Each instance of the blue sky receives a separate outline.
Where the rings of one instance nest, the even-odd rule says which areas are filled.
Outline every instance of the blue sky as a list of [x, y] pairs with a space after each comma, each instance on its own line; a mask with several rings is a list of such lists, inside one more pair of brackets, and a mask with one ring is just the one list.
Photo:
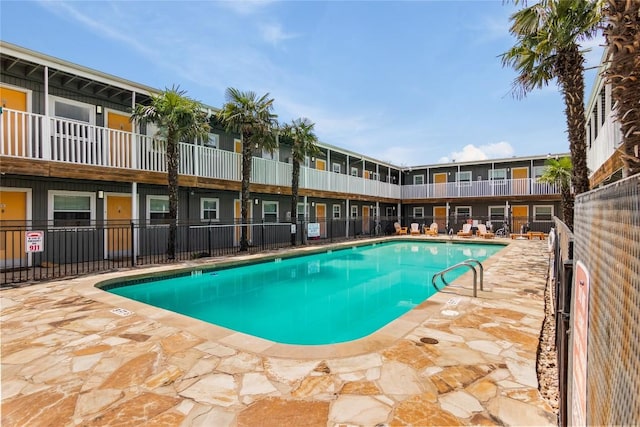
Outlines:
[[[568, 151], [563, 101], [555, 85], [532, 93], [522, 100], [513, 99], [510, 92], [515, 73], [502, 67], [498, 56], [514, 43], [508, 32], [508, 18], [517, 8], [501, 1], [338, 1], [322, 2], [300, 1], [113, 1], [30, 2], [32, 1], [1, 1], [0, 37], [5, 41], [159, 89], [178, 84], [191, 97], [211, 106], [222, 106], [226, 87], [270, 94], [275, 100], [275, 110], [281, 122], [304, 116], [316, 123], [316, 131], [321, 141], [399, 165], [413, 166], [448, 161], [464, 161], [563, 152]], [[588, 43], [587, 66], [597, 66], [603, 42], [601, 38]], [[590, 93], [594, 71], [587, 73], [587, 98]]]

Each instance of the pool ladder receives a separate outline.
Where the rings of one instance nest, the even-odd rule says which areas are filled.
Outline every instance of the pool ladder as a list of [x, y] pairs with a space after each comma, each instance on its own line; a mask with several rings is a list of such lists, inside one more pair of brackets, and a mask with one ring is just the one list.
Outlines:
[[442, 290], [437, 286], [436, 281], [438, 276], [445, 286], [450, 284], [446, 280], [444, 276], [446, 273], [461, 267], [466, 267], [470, 268], [473, 272], [473, 296], [477, 298], [477, 279], [478, 274], [475, 266], [479, 267], [480, 273], [480, 290], [483, 291], [483, 277], [484, 269], [482, 264], [478, 260], [474, 259], [468, 259], [461, 262], [439, 272], [435, 274], [432, 278], [432, 284], [436, 291]]

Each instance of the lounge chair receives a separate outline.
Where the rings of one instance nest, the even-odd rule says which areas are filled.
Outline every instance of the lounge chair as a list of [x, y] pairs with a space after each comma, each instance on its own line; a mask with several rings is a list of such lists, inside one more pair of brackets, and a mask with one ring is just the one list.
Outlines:
[[401, 227], [401, 225], [397, 222], [395, 222], [394, 225], [396, 232], [397, 235], [406, 235], [408, 231], [408, 227]]
[[433, 222], [428, 229], [425, 229], [425, 235], [430, 236], [437, 236], [438, 234], [438, 224], [434, 222]]
[[472, 237], [473, 235], [472, 229], [472, 224], [470, 223], [464, 223], [463, 226], [462, 230], [458, 231], [457, 236], [462, 237]]
[[477, 227], [477, 231], [476, 235], [479, 237], [488, 239], [491, 238], [495, 237], [494, 233], [488, 231], [485, 224], [478, 224]]
[[419, 223], [411, 223], [411, 227], [410, 232], [411, 235], [419, 235], [420, 233]]

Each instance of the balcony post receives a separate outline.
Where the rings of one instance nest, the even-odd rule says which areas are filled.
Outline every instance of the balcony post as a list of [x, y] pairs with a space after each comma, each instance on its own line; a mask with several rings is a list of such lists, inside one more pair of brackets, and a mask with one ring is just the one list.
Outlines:
[[51, 160], [51, 146], [54, 141], [51, 134], [51, 124], [49, 106], [49, 80], [48, 76], [49, 72], [48, 66], [45, 66], [44, 69], [44, 115], [42, 133], [42, 156], [43, 160]]
[[[131, 169], [139, 169], [138, 160], [138, 139], [136, 133], [137, 129], [136, 127], [136, 123], [132, 123], [131, 141], [130, 145], [131, 153]], [[131, 106], [133, 112], [135, 108], [136, 97], [136, 93], [134, 90], [132, 93], [132, 101]]]

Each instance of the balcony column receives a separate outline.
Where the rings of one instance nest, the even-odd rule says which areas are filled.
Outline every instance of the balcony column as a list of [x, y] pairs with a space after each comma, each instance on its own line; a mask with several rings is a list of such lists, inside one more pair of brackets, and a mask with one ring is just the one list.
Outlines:
[[363, 167], [363, 189], [362, 194], [366, 194], [366, 182], [365, 177], [366, 163], [363, 157], [362, 161]]
[[[402, 221], [401, 220], [401, 203], [400, 201], [397, 205], [397, 212], [398, 222]], [[402, 175], [403, 175], [401, 170], [399, 170], [398, 179], [398, 184], [400, 188], [401, 190], [402, 188]]]
[[[332, 171], [331, 160], [330, 151], [331, 150], [327, 149], [327, 162], [326, 164], [327, 172], [331, 172]], [[327, 190], [330, 191], [331, 189], [331, 173], [327, 173]]]
[[44, 66], [44, 116], [42, 134], [42, 156], [43, 160], [51, 160], [51, 144], [53, 143], [53, 139], [51, 133], [51, 124], [49, 106], [49, 70], [48, 66]]
[[460, 174], [460, 165], [458, 165], [457, 168], [456, 180], [457, 184], [458, 193], [458, 197], [460, 197], [460, 180], [459, 182]]
[[428, 198], [430, 193], [429, 191], [430, 183], [429, 179], [430, 173], [430, 168], [427, 167], [425, 174], [425, 184], [426, 182], [425, 191], [425, 198]]
[[[139, 208], [138, 203], [137, 182], [132, 182], [131, 193], [131, 221], [135, 223], [135, 224], [139, 224]], [[139, 228], [135, 226], [134, 231], [134, 257], [137, 257], [139, 253], [139, 248], [138, 241], [139, 243], [138, 234]]]
[[[137, 130], [136, 123], [133, 123], [132, 127], [131, 138], [131, 165], [132, 169], [139, 169], [138, 160], [138, 147]], [[136, 92], [132, 90], [132, 99], [131, 106], [133, 112], [135, 108], [136, 98]]]
[[345, 224], [345, 228], [346, 232], [345, 237], [348, 237], [349, 235], [350, 211], [350, 200], [348, 199], [346, 199], [346, 210], [345, 215], [346, 219]]

